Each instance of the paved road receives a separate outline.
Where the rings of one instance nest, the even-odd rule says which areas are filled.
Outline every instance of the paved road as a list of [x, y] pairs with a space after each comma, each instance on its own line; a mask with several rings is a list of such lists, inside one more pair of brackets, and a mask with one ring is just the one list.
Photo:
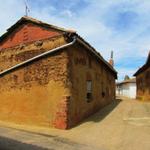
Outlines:
[[[26, 132], [22, 130], [17, 130], [12, 128], [0, 127], [0, 150], [47, 150], [45, 149], [54, 150], [150, 150], [150, 103], [146, 103], [133, 100], [125, 99], [127, 100], [118, 100], [114, 102], [86, 120], [82, 123], [76, 127], [71, 129], [72, 130], [65, 131], [54, 129], [38, 129], [39, 134], [31, 132]], [[33, 131], [33, 127], [32, 129], [29, 131]]]
[[1, 132], [0, 141], [0, 150], [81, 150], [85, 149], [88, 150], [92, 150], [96, 149], [91, 146], [87, 146], [86, 144], [80, 144], [78, 143], [62, 137], [55, 136], [44, 134], [39, 134], [31, 132], [22, 131], [14, 129], [4, 127], [0, 127], [0, 134]]

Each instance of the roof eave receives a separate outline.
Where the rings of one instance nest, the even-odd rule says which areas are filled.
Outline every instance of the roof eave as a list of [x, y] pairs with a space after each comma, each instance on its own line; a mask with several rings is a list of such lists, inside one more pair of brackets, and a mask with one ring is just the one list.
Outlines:
[[70, 34], [72, 35], [76, 35], [78, 37], [78, 41], [79, 41], [84, 45], [99, 59], [115, 74], [115, 78], [117, 79], [117, 72], [98, 52], [87, 42], [81, 37], [76, 33], [76, 31], [67, 30], [62, 28], [56, 27], [58, 26], [51, 25], [35, 19], [28, 17], [24, 16], [13, 25], [9, 28], [8, 28], [6, 33], [3, 34], [0, 38], [1, 41], [5, 39], [3, 38], [6, 38], [9, 33], [11, 32], [19, 25], [26, 22], [30, 22], [41, 26], [45, 26], [46, 27], [55, 29], [64, 33]]
[[77, 32], [73, 30], [69, 30], [62, 28], [52, 25], [46, 23], [41, 21], [39, 21], [35, 19], [28, 17], [25, 16], [23, 17], [14, 24], [9, 28], [7, 29], [5, 33], [1, 36], [0, 37], [0, 41], [2, 41], [6, 36], [7, 38], [7, 35], [11, 32], [18, 26], [21, 24], [25, 23], [26, 22], [30, 22], [37, 25], [45, 27], [50, 28], [57, 30], [61, 32], [68, 33], [75, 33]]
[[145, 64], [140, 68], [136, 71], [136, 74], [135, 72], [133, 76], [136, 76], [146, 70], [150, 65], [150, 50], [148, 56], [148, 57]]
[[78, 35], [76, 34], [78, 37], [78, 41], [82, 43], [81, 44], [85, 45], [92, 53], [106, 65], [115, 75], [116, 80], [117, 78], [117, 72], [104, 58], [100, 55], [101, 54], [97, 52], [91, 45]]

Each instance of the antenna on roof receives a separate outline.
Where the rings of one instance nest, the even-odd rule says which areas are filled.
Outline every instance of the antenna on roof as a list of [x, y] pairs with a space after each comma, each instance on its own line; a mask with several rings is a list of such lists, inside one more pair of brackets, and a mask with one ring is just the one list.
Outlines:
[[113, 59], [113, 51], [111, 51], [111, 59]]
[[114, 66], [113, 53], [113, 51], [111, 51], [111, 54], [109, 62], [111, 66]]
[[27, 0], [24, 0], [25, 8], [25, 16], [28, 16], [28, 14], [30, 11], [29, 7], [28, 6]]

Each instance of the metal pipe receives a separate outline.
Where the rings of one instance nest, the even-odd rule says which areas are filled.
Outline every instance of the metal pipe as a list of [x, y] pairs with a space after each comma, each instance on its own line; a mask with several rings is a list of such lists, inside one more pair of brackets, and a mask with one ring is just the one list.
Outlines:
[[0, 71], [0, 76], [1, 76], [7, 73], [20, 67], [24, 65], [37, 59], [50, 54], [54, 52], [59, 51], [61, 49], [68, 47], [72, 45], [76, 42], [76, 37], [73, 37], [73, 41], [67, 44], [61, 46], [53, 49], [45, 52], [36, 56], [31, 58], [16, 65], [5, 70], [1, 72]]

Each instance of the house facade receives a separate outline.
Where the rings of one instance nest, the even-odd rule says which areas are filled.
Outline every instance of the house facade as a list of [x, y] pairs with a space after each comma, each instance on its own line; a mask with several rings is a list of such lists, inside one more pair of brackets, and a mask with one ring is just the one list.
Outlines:
[[150, 101], [150, 51], [146, 62], [138, 71], [137, 69], [137, 72], [133, 75], [136, 77], [137, 87], [137, 99], [146, 101]]
[[111, 65], [106, 61], [103, 58], [95, 49], [74, 31], [68, 30], [44, 23], [29, 17], [22, 17], [19, 21], [9, 28], [5, 34], [0, 37], [0, 116], [0, 120], [8, 121], [23, 124], [51, 127], [66, 129], [72, 127], [87, 117], [113, 101], [115, 98], [115, 80], [117, 77], [117, 73]]
[[116, 84], [116, 94], [117, 96], [121, 96], [133, 99], [137, 98], [136, 97], [136, 79], [134, 78], [126, 80], [125, 80]]

